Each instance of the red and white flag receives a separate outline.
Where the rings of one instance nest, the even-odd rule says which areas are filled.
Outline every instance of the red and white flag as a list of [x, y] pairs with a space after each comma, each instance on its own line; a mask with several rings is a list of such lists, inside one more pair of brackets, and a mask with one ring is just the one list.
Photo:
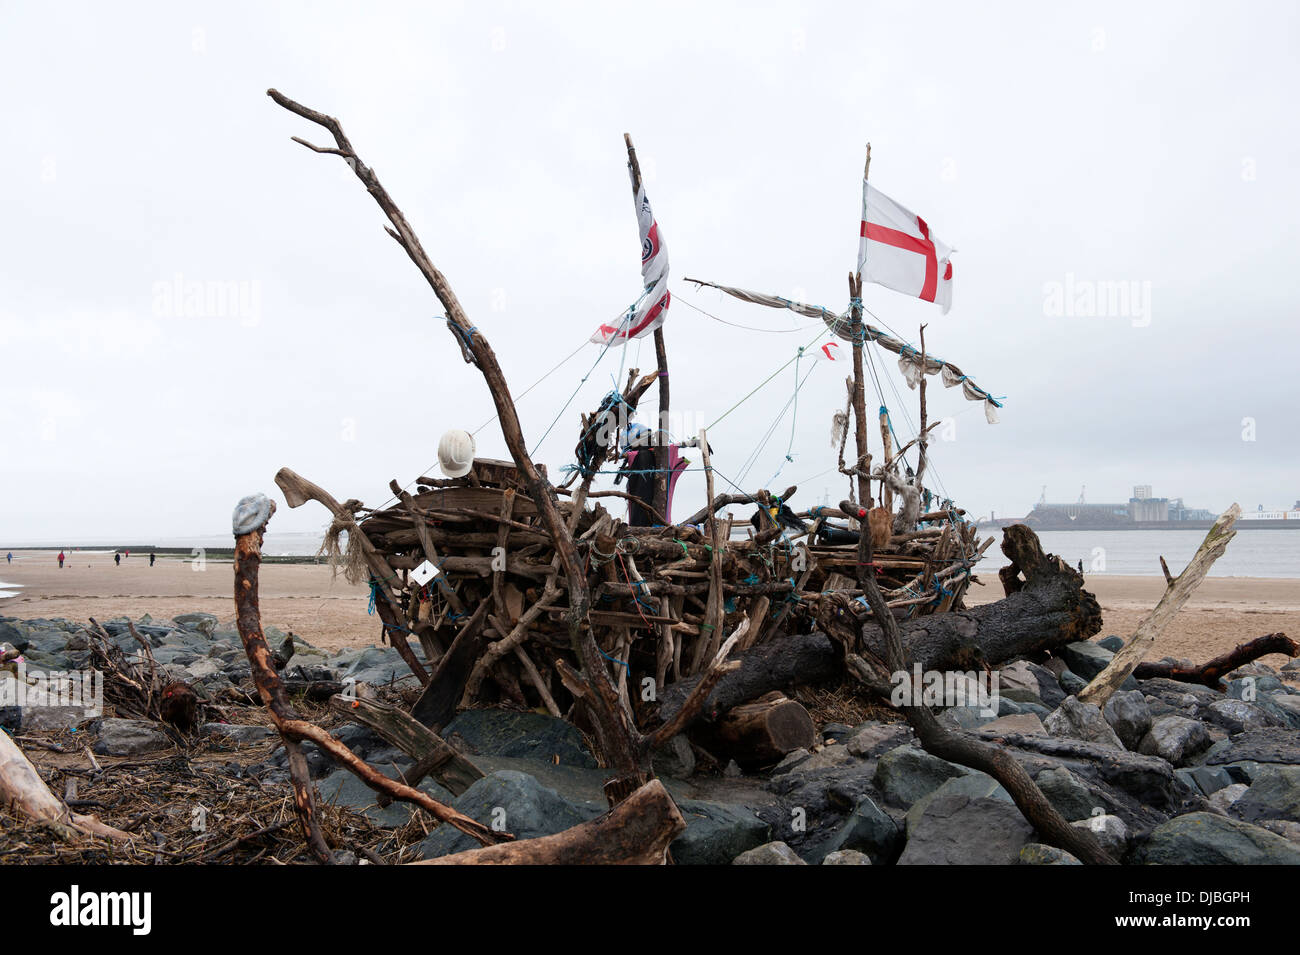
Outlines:
[[640, 338], [651, 333], [664, 323], [671, 299], [668, 289], [668, 259], [666, 250], [642, 183], [636, 188], [635, 201], [642, 246], [642, 273], [645, 290], [641, 298], [626, 314], [617, 326], [602, 324], [591, 338], [591, 342], [604, 344], [609, 342]]
[[950, 259], [953, 249], [931, 234], [926, 222], [864, 181], [862, 218], [858, 262], [858, 270], [863, 279], [921, 299], [939, 304], [945, 314], [950, 310], [952, 296], [952, 268]]
[[839, 342], [829, 341], [822, 345], [805, 351], [801, 349], [801, 357], [813, 360], [840, 361], [847, 360], [848, 355]]

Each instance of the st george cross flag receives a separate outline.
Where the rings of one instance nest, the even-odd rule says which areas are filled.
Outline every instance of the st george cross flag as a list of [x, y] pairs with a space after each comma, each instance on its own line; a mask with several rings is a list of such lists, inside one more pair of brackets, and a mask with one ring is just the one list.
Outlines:
[[858, 270], [863, 279], [921, 299], [939, 304], [945, 314], [950, 310], [952, 297], [952, 267], [949, 259], [954, 250], [932, 235], [925, 221], [880, 192], [864, 180], [863, 205], [858, 262]]
[[[604, 344], [609, 342], [640, 338], [651, 333], [664, 323], [671, 299], [668, 289], [668, 255], [649, 203], [643, 183], [636, 188], [635, 201], [642, 246], [642, 272], [645, 291], [634, 306], [630, 308], [617, 326], [602, 324], [591, 338], [591, 342]], [[635, 175], [629, 163], [629, 173]]]

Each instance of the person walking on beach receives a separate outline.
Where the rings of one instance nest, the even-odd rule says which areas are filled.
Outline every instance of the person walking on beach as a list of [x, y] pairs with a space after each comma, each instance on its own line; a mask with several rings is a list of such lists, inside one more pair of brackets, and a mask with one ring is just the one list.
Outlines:
[[115, 552], [114, 556], [115, 564], [120, 567], [122, 556], [120, 552]]
[[152, 567], [154, 566], [156, 554], [151, 552], [149, 560], [149, 566]]
[[60, 569], [63, 569], [65, 560], [65, 555], [63, 551], [60, 551], [57, 558]]
[[7, 561], [8, 563], [12, 563], [12, 561], [13, 557], [12, 552], [8, 552], [7, 555]]

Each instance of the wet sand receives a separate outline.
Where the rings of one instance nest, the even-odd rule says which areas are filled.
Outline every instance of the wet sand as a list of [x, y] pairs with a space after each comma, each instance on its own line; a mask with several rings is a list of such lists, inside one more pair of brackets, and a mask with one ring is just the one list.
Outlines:
[[[0, 614], [21, 617], [110, 618], [122, 614], [166, 619], [187, 612], [210, 612], [224, 622], [234, 619], [231, 563], [210, 561], [198, 572], [188, 558], [162, 558], [150, 569], [147, 554], [136, 553], [115, 567], [111, 552], [69, 552], [64, 570], [58, 568], [55, 551], [16, 551], [11, 565], [0, 561], [0, 582], [19, 585], [16, 596], [0, 599]], [[1157, 645], [1157, 656], [1169, 655], [1201, 662], [1246, 640], [1279, 630], [1300, 638], [1300, 579], [1210, 578], [1203, 582]], [[291, 630], [326, 650], [369, 645], [379, 641], [380, 627], [377, 617], [367, 615], [367, 588], [351, 585], [322, 565], [264, 564], [261, 571], [261, 601], [264, 623]], [[1127, 637], [1164, 592], [1163, 578], [1090, 575], [1085, 583], [1103, 605], [1105, 632]], [[972, 588], [969, 604], [987, 603], [1002, 597], [996, 576], [986, 577], [986, 586]], [[1264, 661], [1279, 666], [1286, 658], [1272, 656]]]

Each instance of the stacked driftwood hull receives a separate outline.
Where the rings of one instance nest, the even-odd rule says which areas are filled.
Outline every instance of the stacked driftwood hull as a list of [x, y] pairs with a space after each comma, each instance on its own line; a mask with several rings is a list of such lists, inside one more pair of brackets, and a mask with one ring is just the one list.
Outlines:
[[[512, 464], [480, 459], [466, 479], [420, 479], [415, 493], [398, 492], [398, 504], [357, 517], [354, 533], [365, 538], [388, 571], [381, 580], [368, 568], [378, 607], [390, 607], [385, 632], [395, 644], [418, 640], [433, 668], [414, 714], [429, 726], [444, 725], [459, 708], [504, 703], [544, 709], [571, 717], [573, 699], [560, 674], [561, 661], [578, 667], [566, 622], [572, 607], [553, 543]], [[590, 585], [590, 602], [581, 625], [591, 630], [617, 678], [618, 691], [638, 720], [654, 723], [664, 688], [699, 675], [709, 665], [726, 636], [748, 623], [732, 655], [792, 633], [807, 633], [826, 614], [840, 614], [860, 596], [858, 545], [818, 543], [831, 528], [855, 528], [858, 518], [846, 504], [804, 512], [802, 530], [776, 524], [771, 518], [794, 488], [779, 498], [760, 490], [742, 510], [737, 528], [724, 518], [720, 555], [701, 526], [632, 527], [597, 503], [575, 514], [573, 501], [559, 503], [572, 528]], [[877, 542], [871, 561], [895, 616], [904, 620], [960, 608], [974, 565], [986, 545], [954, 510], [920, 515], [918, 526]], [[422, 585], [412, 573], [427, 560], [439, 574]], [[850, 611], [856, 624], [871, 616], [863, 601]], [[747, 519], [757, 510], [757, 529]]]

